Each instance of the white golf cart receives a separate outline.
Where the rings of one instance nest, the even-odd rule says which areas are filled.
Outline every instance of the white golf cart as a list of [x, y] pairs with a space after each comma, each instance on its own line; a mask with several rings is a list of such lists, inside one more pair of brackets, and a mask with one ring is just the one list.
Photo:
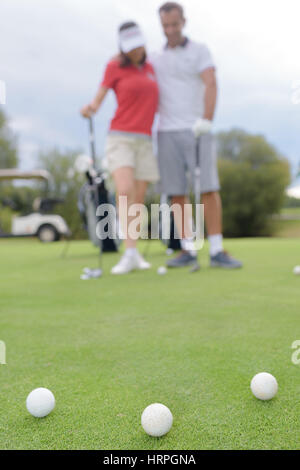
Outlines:
[[[14, 216], [12, 222], [11, 233], [3, 233], [0, 226], [0, 238], [19, 237], [30, 237], [37, 236], [43, 242], [52, 242], [57, 241], [63, 236], [69, 237], [71, 233], [65, 220], [59, 215], [54, 215], [48, 212], [57, 204], [64, 201], [60, 199], [46, 198], [36, 198], [33, 203], [33, 210], [30, 214]], [[0, 182], [4, 180], [25, 180], [36, 179], [45, 181], [47, 185], [51, 182], [51, 175], [45, 170], [24, 171], [16, 169], [0, 169]], [[1, 223], [1, 211], [0, 213], [0, 225]]]

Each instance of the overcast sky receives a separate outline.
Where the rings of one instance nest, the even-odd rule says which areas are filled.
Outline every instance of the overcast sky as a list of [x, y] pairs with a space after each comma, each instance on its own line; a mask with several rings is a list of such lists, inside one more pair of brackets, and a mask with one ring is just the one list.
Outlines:
[[[7, 98], [4, 108], [11, 121], [11, 127], [19, 137], [19, 148], [22, 168], [32, 168], [36, 166], [36, 157], [38, 150], [57, 146], [63, 149], [77, 148], [87, 152], [87, 124], [79, 115], [79, 108], [91, 99], [97, 88], [107, 61], [117, 50], [117, 27], [125, 20], [135, 20], [140, 24], [146, 36], [148, 51], [160, 48], [164, 42], [157, 11], [161, 1], [149, 0], [0, 0], [0, 79], [6, 82]], [[205, 2], [201, 0], [182, 0], [187, 20], [186, 35], [209, 46], [216, 62], [219, 85], [219, 98], [214, 127], [216, 131], [239, 127], [253, 133], [263, 134], [292, 162], [294, 170], [300, 160], [300, 0], [212, 0]], [[114, 110], [115, 102], [111, 93], [96, 118], [98, 155], [102, 154], [107, 127]]]

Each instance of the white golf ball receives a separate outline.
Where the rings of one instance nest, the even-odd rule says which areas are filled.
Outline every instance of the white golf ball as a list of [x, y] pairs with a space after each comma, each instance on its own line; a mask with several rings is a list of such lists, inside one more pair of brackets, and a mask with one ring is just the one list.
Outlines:
[[55, 407], [55, 398], [52, 392], [45, 388], [37, 388], [32, 391], [28, 396], [26, 402], [26, 406], [29, 413], [35, 417], [40, 418], [47, 416]]
[[171, 256], [174, 252], [175, 251], [171, 248], [167, 248], [166, 252], [167, 256]]
[[300, 275], [300, 266], [298, 265], [294, 267], [293, 272], [295, 275]]
[[80, 277], [81, 280], [89, 280], [90, 279], [90, 275], [85, 273], [86, 274], [82, 274]]
[[158, 268], [157, 273], [157, 274], [161, 275], [165, 275], [167, 272], [167, 268], [164, 266], [162, 266]]
[[266, 372], [262, 372], [254, 376], [251, 382], [251, 390], [255, 397], [261, 400], [269, 400], [273, 398], [276, 394], [278, 390], [278, 384], [276, 378], [272, 375]]
[[142, 414], [141, 419], [141, 423], [144, 430], [147, 434], [151, 436], [158, 437], [162, 436], [169, 432], [172, 426], [173, 421], [173, 417], [171, 412], [165, 405], [158, 403], [154, 403], [145, 408]]

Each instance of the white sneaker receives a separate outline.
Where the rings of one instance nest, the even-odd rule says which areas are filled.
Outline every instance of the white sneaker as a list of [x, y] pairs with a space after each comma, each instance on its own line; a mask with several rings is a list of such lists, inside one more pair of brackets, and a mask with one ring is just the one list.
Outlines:
[[114, 266], [111, 270], [111, 274], [125, 274], [130, 272], [138, 267], [137, 264], [137, 260], [136, 256], [129, 256], [128, 254], [124, 254], [118, 264]]
[[141, 253], [137, 253], [136, 255], [137, 269], [141, 270], [145, 270], [151, 268], [151, 264], [144, 259], [140, 254]]

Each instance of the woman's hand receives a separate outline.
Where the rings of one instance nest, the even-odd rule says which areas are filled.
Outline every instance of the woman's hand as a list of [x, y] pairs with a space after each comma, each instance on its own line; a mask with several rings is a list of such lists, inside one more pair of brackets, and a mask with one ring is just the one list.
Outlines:
[[102, 103], [102, 102], [106, 95], [108, 91], [108, 89], [104, 87], [100, 86], [94, 99], [87, 105], [83, 107], [80, 111], [81, 115], [86, 118], [90, 118], [91, 116], [97, 112]]
[[83, 107], [82, 108], [80, 111], [81, 115], [86, 118], [90, 118], [95, 112], [94, 108], [90, 105], [92, 104], [88, 104]]

